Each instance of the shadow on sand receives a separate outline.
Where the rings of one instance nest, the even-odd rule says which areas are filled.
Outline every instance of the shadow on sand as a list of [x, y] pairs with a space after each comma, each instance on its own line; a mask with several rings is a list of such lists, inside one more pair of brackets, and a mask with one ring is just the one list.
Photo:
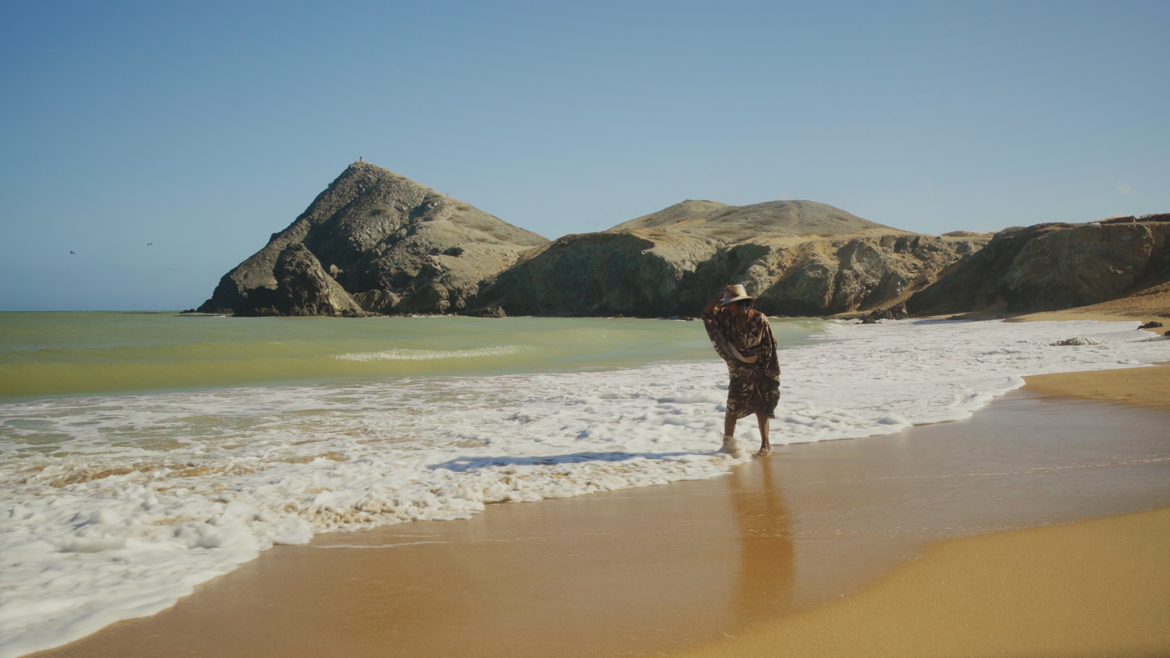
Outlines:
[[493, 466], [545, 466], [578, 463], [593, 461], [608, 462], [620, 462], [638, 458], [653, 459], [662, 459], [682, 457], [697, 454], [692, 452], [642, 453], [608, 452], [588, 452], [563, 455], [532, 457], [502, 456], [498, 457], [459, 458], [428, 466], [430, 470], [443, 469], [459, 472], [465, 472]]

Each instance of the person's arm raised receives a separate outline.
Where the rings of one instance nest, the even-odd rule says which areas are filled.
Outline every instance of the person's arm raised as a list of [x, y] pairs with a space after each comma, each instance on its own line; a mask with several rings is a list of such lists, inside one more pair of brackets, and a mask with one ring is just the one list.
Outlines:
[[709, 318], [713, 317], [714, 311], [718, 303], [723, 297], [723, 293], [721, 292], [715, 297], [709, 301], [702, 311], [702, 316]]

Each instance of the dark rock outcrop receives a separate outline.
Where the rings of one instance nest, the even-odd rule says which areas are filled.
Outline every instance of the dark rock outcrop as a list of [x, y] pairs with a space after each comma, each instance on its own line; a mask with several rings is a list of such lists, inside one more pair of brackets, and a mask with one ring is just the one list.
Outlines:
[[562, 237], [533, 257], [502, 273], [493, 281], [485, 284], [475, 302], [476, 306], [504, 307], [511, 315], [545, 315], [653, 317], [678, 314], [677, 310], [692, 281], [686, 274], [715, 255], [717, 248], [713, 241], [664, 231], [657, 242], [636, 232], [604, 232]]
[[1085, 337], [1073, 337], [1075, 338], [1063, 339], [1050, 344], [1053, 346], [1074, 346], [1099, 345], [1100, 341], [1096, 339]]
[[548, 243], [543, 237], [516, 227], [453, 198], [376, 165], [360, 162], [350, 165], [287, 229], [273, 235], [267, 245], [223, 277], [210, 299], [198, 309], [204, 312], [250, 312], [262, 308], [273, 308], [271, 294], [279, 285], [274, 271], [278, 258], [290, 244], [302, 244], [321, 263], [322, 269], [370, 313], [438, 313], [459, 311], [480, 282], [513, 265], [525, 250]]
[[1017, 312], [1045, 311], [1089, 305], [1115, 298], [1135, 289], [1141, 282], [1170, 279], [1170, 224], [1157, 221], [1104, 221], [1085, 224], [1041, 224], [1021, 229], [1010, 229], [996, 234], [986, 247], [907, 301], [907, 307], [914, 315], [945, 314], [996, 309]]
[[906, 319], [909, 315], [904, 303], [898, 303], [888, 307], [874, 310], [862, 318], [863, 324], [872, 324], [876, 323], [880, 320], [897, 320]]
[[316, 257], [302, 243], [291, 243], [281, 251], [274, 264], [273, 273], [277, 283], [274, 289], [263, 287], [255, 288], [245, 300], [245, 305], [235, 311], [237, 316], [340, 316], [355, 317], [367, 315], [358, 304], [322, 267]]

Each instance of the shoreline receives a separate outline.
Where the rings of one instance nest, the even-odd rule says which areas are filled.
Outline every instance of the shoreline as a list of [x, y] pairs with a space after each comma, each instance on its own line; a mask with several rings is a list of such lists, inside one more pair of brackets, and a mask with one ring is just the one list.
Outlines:
[[[995, 401], [973, 418], [869, 439], [783, 446], [771, 460], [742, 465], [720, 478], [521, 505], [497, 505], [466, 521], [419, 522], [361, 532], [320, 535], [308, 546], [279, 546], [235, 572], [204, 585], [170, 609], [151, 617], [120, 622], [71, 644], [33, 656], [154, 655], [178, 644], [198, 654], [247, 655], [262, 652], [309, 656], [340, 647], [349, 655], [608, 655], [628, 652], [725, 651], [745, 649], [738, 639], [707, 644], [726, 634], [764, 633], [807, 611], [830, 609], [837, 598], [849, 601], [941, 540], [1126, 513], [1170, 504], [1161, 430], [1165, 412], [1051, 397], [1025, 389]], [[1123, 423], [1129, 432], [1126, 450], [1094, 451], [1095, 433]], [[1031, 431], [1060, 430], [1032, 447], [1003, 435], [987, 444], [970, 444], [970, 438], [1002, 435], [1029, 424]], [[1094, 494], [1118, 476], [1126, 489], [1104, 501]], [[1081, 437], [1074, 455], [1052, 454], [1043, 445], [1069, 447], [1068, 433]], [[1170, 368], [1135, 368], [1164, 377]], [[1155, 460], [1135, 464], [1133, 456], [1155, 454]], [[1006, 458], [995, 449], [1019, 451]]]
[[[1052, 655], [1073, 656], [1106, 655], [1156, 656], [1170, 653], [1170, 506], [1155, 506], [1146, 510], [931, 542], [918, 558], [905, 562], [846, 597], [760, 626], [739, 636], [674, 653], [677, 658], [769, 657], [777, 655], [826, 656], [852, 655], [897, 658], [967, 656]], [[1157, 409], [1165, 419], [1170, 411], [1170, 363], [1139, 368], [1029, 376], [1023, 389], [1057, 405], [1072, 400]], [[1162, 442], [1170, 445], [1170, 434]]]

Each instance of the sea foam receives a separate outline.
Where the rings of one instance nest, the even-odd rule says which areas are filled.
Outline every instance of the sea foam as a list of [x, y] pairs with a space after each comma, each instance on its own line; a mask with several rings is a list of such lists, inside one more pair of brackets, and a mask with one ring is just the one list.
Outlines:
[[[195, 585], [230, 570], [276, 543], [305, 543], [317, 532], [365, 528], [402, 521], [465, 518], [491, 503], [561, 497], [719, 475], [736, 460], [717, 453], [728, 377], [722, 363], [712, 360], [597, 372], [469, 377], [425, 377], [330, 385], [244, 388], [137, 396], [75, 397], [0, 406], [0, 578], [0, 658], [71, 642], [116, 620], [156, 613], [192, 591]], [[900, 321], [867, 326], [833, 323], [809, 345], [782, 351], [782, 400], [771, 430], [774, 445], [896, 433], [909, 425], [961, 419], [999, 395], [1023, 385], [1023, 375], [1124, 367], [1170, 360], [1170, 340], [1151, 339], [1132, 324], [1089, 322], [985, 323]], [[753, 422], [743, 421], [737, 435], [747, 443], [758, 441]], [[1052, 345], [1071, 336], [1092, 339], [1080, 345]]]
[[495, 357], [512, 355], [521, 352], [526, 348], [522, 346], [511, 345], [463, 350], [441, 351], [398, 349], [387, 350], [372, 352], [346, 353], [333, 355], [333, 359], [364, 362], [371, 361], [397, 360], [404, 361], [421, 361], [447, 359], [465, 359], [483, 357]]

